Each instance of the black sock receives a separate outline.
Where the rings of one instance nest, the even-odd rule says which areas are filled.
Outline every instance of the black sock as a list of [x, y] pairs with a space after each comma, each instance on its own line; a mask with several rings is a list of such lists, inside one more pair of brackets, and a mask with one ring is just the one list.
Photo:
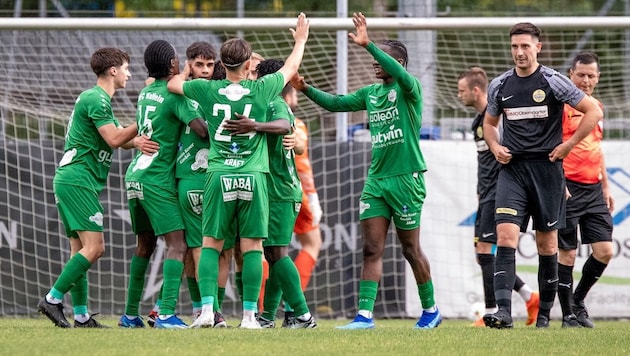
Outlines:
[[507, 247], [498, 247], [497, 252], [495, 266], [494, 279], [495, 295], [497, 306], [511, 315], [511, 297], [515, 279], [515, 249]]
[[557, 253], [550, 256], [539, 256], [539, 261], [538, 280], [540, 291], [539, 315], [545, 316], [549, 318], [551, 309], [553, 305], [558, 289], [558, 268]]
[[485, 302], [486, 308], [490, 309], [496, 307], [496, 302], [494, 292], [494, 278], [493, 274], [495, 270], [495, 256], [492, 254], [477, 254], [478, 262], [481, 268], [484, 291]]
[[584, 264], [582, 270], [582, 276], [575, 290], [573, 297], [576, 302], [583, 301], [589, 291], [603, 273], [607, 265], [595, 259], [592, 253]]
[[515, 282], [513, 290], [517, 292], [525, 285], [525, 283], [517, 274], [515, 277]]
[[558, 263], [558, 297], [561, 307], [562, 311], [562, 315], [565, 316], [572, 314], [571, 306], [572, 302], [573, 290], [573, 279], [572, 274], [573, 270], [573, 266], [569, 266]]

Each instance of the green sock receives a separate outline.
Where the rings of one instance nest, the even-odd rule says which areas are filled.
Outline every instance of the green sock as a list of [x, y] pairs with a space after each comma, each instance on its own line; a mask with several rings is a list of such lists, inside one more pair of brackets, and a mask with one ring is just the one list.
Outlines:
[[146, 271], [149, 263], [149, 259], [133, 255], [130, 266], [130, 273], [127, 292], [127, 299], [125, 309], [125, 314], [131, 316], [139, 316], [139, 306], [144, 287]]
[[423, 284], [418, 284], [418, 291], [420, 299], [423, 309], [427, 309], [432, 307], [435, 305], [434, 296], [434, 290], [432, 280], [430, 280]]
[[195, 307], [195, 305], [200, 305], [201, 303], [201, 298], [198, 283], [195, 277], [187, 277], [187, 283], [190, 296], [193, 307]]
[[241, 301], [243, 300], [243, 287], [242, 276], [242, 272], [235, 272], [235, 285], [239, 296]]
[[53, 290], [62, 295], [60, 297], [53, 295], [56, 298], [62, 299], [64, 294], [68, 292], [82, 276], [85, 276], [86, 271], [90, 268], [91, 264], [84, 256], [77, 252], [67, 263], [64, 267], [61, 273], [51, 289], [51, 294]]
[[168, 315], [175, 314], [175, 308], [178, 299], [180, 286], [181, 286], [181, 277], [183, 272], [184, 266], [183, 262], [173, 259], [165, 259], [163, 266], [163, 293], [160, 308], [160, 315]]
[[213, 248], [203, 247], [201, 251], [199, 266], [199, 273], [198, 271], [199, 278], [198, 282], [202, 303], [207, 305], [209, 296], [214, 297], [217, 286], [218, 271], [220, 251]]
[[257, 304], [260, 295], [260, 291], [262, 280], [262, 251], [252, 250], [247, 252], [243, 253], [243, 269], [242, 273], [243, 289], [243, 301], [244, 305], [251, 303]]
[[75, 284], [70, 291], [72, 299], [73, 311], [74, 315], [87, 314], [88, 312], [87, 304], [88, 294], [88, 284], [85, 272]]
[[358, 309], [373, 312], [378, 289], [378, 282], [374, 281], [366, 280], [361, 280], [359, 287], [359, 298]]
[[217, 299], [217, 310], [221, 310], [222, 305], [225, 295], [225, 293], [226, 289], [221, 287], [218, 288]]
[[282, 287], [278, 273], [278, 269], [275, 268], [276, 264], [275, 264], [269, 268], [269, 277], [266, 284], [265, 288], [264, 297], [264, 306], [262, 316], [269, 320], [275, 320], [276, 312], [282, 297]]
[[292, 306], [296, 315], [303, 315], [309, 311], [302, 289], [298, 270], [293, 261], [289, 256], [286, 256], [275, 262], [273, 267], [276, 271], [276, 275], [278, 276], [282, 290], [282, 296], [288, 304]]

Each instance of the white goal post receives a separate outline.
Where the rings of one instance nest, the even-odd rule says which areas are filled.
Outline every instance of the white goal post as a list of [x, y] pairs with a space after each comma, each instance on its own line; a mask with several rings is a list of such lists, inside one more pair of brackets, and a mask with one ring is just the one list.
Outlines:
[[[630, 17], [532, 17], [446, 18], [367, 18], [370, 36], [375, 42], [387, 38], [401, 39], [409, 49], [409, 71], [418, 77], [423, 85], [424, 117], [421, 143], [429, 166], [426, 176], [428, 194], [422, 217], [422, 244], [432, 265], [437, 302], [446, 317], [467, 317], [470, 305], [480, 300], [483, 294], [479, 267], [475, 265], [470, 220], [476, 205], [475, 147], [466, 137], [474, 112], [457, 102], [457, 75], [472, 65], [481, 65], [492, 78], [512, 66], [507, 30], [515, 23], [525, 21], [534, 23], [544, 31], [540, 62], [564, 72], [574, 53], [585, 49], [599, 53], [602, 76], [595, 95], [606, 106], [605, 136], [614, 141], [604, 146], [617, 205], [614, 215], [615, 258], [587, 300], [593, 317], [629, 317], [630, 253], [630, 163], [625, 159], [630, 131], [630, 34]], [[96, 83], [88, 64], [91, 53], [101, 46], [116, 46], [130, 53], [132, 78], [125, 89], [114, 94], [113, 112], [125, 126], [135, 120], [135, 101], [144, 81], [143, 50], [153, 40], [164, 39], [174, 44], [181, 58], [192, 41], [207, 40], [218, 48], [223, 40], [241, 33], [266, 58], [286, 58], [294, 44], [288, 29], [295, 26], [295, 18], [2, 18], [0, 25], [0, 73], [4, 82], [0, 89], [0, 169], [0, 315], [34, 315], [37, 301], [50, 286], [68, 258], [69, 250], [52, 196], [52, 176], [63, 151], [63, 133], [76, 96]], [[321, 317], [353, 316], [355, 311], [361, 262], [361, 243], [358, 222], [358, 200], [369, 163], [370, 143], [365, 141], [365, 112], [348, 114], [348, 142], [337, 142], [336, 117], [302, 97], [295, 115], [306, 120], [311, 134], [311, 157], [324, 214], [322, 225], [324, 242], [316, 271], [306, 294], [311, 307]], [[120, 150], [115, 154], [109, 181], [101, 199], [106, 210], [105, 229], [108, 251], [89, 272], [89, 309], [107, 314], [123, 313], [129, 264], [135, 246], [122, 181], [132, 154]], [[371, 57], [364, 50], [349, 43], [346, 72], [337, 72], [336, 60], [337, 31], [353, 31], [350, 18], [310, 18], [311, 32], [300, 71], [312, 85], [332, 93], [336, 92], [338, 76], [346, 77], [348, 92], [374, 82]], [[414, 317], [420, 313], [417, 290], [394, 235], [390, 230], [375, 313], [379, 317]], [[519, 274], [535, 288], [537, 259], [531, 254], [531, 235], [525, 234], [518, 252]], [[161, 280], [162, 244], [151, 262], [141, 311], [146, 314]], [[239, 312], [238, 299], [230, 288], [226, 298], [226, 310]], [[189, 315], [190, 305], [184, 282], [179, 311]], [[588, 255], [588, 249], [581, 247], [575, 270], [577, 274]], [[515, 297], [515, 316], [526, 315]]]

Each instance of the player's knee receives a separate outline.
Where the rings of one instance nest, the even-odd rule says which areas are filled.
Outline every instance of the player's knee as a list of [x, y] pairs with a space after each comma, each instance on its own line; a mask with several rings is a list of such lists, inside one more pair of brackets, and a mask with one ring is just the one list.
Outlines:
[[594, 258], [601, 262], [605, 264], [608, 264], [613, 257], [614, 253], [613, 249], [612, 244], [606, 244], [604, 248], [593, 249], [593, 254]]

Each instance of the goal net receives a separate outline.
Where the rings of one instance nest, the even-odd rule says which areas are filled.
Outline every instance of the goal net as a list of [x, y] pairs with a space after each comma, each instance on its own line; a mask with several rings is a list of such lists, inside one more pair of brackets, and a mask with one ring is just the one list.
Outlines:
[[[93, 86], [96, 79], [89, 66], [90, 53], [102, 46], [115, 46], [129, 52], [131, 77], [126, 89], [116, 92], [112, 102], [114, 113], [124, 126], [135, 120], [135, 103], [146, 76], [142, 51], [152, 40], [165, 39], [175, 46], [183, 63], [186, 46], [197, 40], [209, 41], [217, 47], [226, 39], [240, 34], [251, 43], [254, 50], [267, 58], [286, 58], [294, 44], [290, 32], [277, 26], [236, 32], [227, 18], [223, 24], [202, 30], [160, 29], [150, 26], [145, 29], [112, 27], [107, 29], [0, 29], [0, 72], [2, 76], [0, 160], [0, 315], [34, 315], [37, 301], [51, 287], [69, 256], [69, 246], [52, 195], [52, 176], [63, 151], [65, 126], [78, 93]], [[474, 112], [458, 103], [456, 77], [469, 66], [481, 65], [491, 78], [512, 67], [507, 29], [481, 29], [477, 26], [466, 27], [464, 18], [457, 27], [399, 31], [397, 19], [383, 19], [369, 34], [375, 42], [386, 38], [401, 39], [409, 46], [409, 70], [420, 79], [424, 87], [425, 114], [421, 142], [429, 165], [427, 201], [423, 212], [421, 240], [431, 264], [437, 299], [447, 317], [466, 317], [469, 305], [482, 299], [480, 271], [474, 260], [471, 219], [475, 208], [475, 152], [468, 133]], [[319, 261], [306, 294], [310, 307], [322, 317], [352, 316], [356, 311], [362, 247], [358, 218], [358, 201], [370, 159], [370, 136], [366, 134], [366, 112], [348, 114], [348, 142], [337, 142], [337, 129], [337, 117], [302, 97], [295, 115], [305, 120], [310, 130], [310, 146], [316, 182], [325, 215], [322, 220], [323, 245]], [[600, 55], [602, 76], [595, 94], [605, 105], [607, 137], [626, 140], [628, 104], [628, 67], [629, 39], [625, 28], [560, 29], [556, 26], [545, 31], [540, 62], [564, 72], [575, 51], [594, 50]], [[105, 226], [106, 254], [89, 270], [89, 309], [107, 314], [121, 314], [124, 309], [130, 261], [135, 247], [123, 185], [124, 173], [133, 156], [131, 151], [116, 151], [107, 186], [100, 198], [106, 210]], [[378, 317], [407, 317], [419, 312], [417, 290], [392, 230], [388, 236], [375, 312]], [[313, 26], [300, 72], [310, 84], [328, 92], [337, 93], [337, 30], [349, 29], [346, 24], [337, 28]], [[350, 43], [348, 49], [348, 91], [376, 82], [368, 52]], [[152, 258], [141, 310], [147, 314], [159, 291], [164, 247], [162, 242]], [[527, 282], [536, 287], [535, 260], [526, 237], [519, 256]], [[228, 314], [241, 312], [237, 295], [230, 283], [224, 307]], [[190, 303], [184, 281], [178, 310], [189, 315]], [[617, 260], [629, 258], [630, 250], [628, 241], [619, 240]], [[622, 225], [626, 216], [618, 216], [616, 222]], [[292, 244], [292, 254], [300, 246]], [[627, 189], [621, 182], [619, 192]]]

